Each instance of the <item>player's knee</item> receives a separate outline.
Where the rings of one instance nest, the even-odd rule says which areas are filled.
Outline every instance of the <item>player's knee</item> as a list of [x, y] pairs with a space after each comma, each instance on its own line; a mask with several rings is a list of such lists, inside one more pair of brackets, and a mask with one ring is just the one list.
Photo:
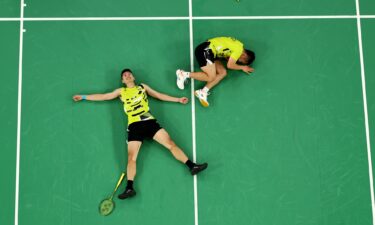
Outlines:
[[206, 75], [206, 79], [205, 77], [206, 81], [205, 79], [206, 82], [210, 82], [214, 80], [216, 76], [216, 71], [209, 71], [211, 72], [206, 71], [204, 72]]
[[224, 77], [227, 75], [227, 71], [225, 70], [221, 71], [220, 72], [218, 75]]
[[211, 82], [215, 80], [215, 76], [208, 76], [207, 81], [207, 82]]
[[128, 154], [128, 163], [135, 163], [136, 162], [136, 158], [135, 154], [129, 153]]

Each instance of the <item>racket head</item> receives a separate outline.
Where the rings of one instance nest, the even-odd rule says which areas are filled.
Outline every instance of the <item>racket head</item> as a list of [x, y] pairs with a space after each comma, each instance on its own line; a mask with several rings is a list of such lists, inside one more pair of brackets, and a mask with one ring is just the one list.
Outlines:
[[111, 199], [105, 199], [101, 201], [99, 205], [99, 213], [104, 216], [109, 216], [107, 215], [111, 214], [115, 207], [115, 202]]

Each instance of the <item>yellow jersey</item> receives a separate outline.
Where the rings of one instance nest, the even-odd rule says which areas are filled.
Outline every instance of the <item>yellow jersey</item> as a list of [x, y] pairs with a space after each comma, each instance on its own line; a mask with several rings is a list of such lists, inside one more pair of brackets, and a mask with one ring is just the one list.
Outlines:
[[150, 113], [150, 109], [148, 103], [147, 94], [145, 88], [141, 85], [136, 85], [135, 87], [129, 88], [125, 87], [121, 88], [121, 93], [120, 98], [121, 100], [124, 104], [124, 112], [127, 114], [128, 118], [128, 126], [132, 123], [146, 120], [155, 119]]
[[210, 43], [209, 48], [213, 51], [215, 59], [216, 58], [224, 58], [229, 59], [227, 58], [232, 58], [237, 61], [240, 57], [244, 49], [243, 47], [243, 43], [242, 43], [236, 39], [231, 37], [217, 37], [208, 40]]

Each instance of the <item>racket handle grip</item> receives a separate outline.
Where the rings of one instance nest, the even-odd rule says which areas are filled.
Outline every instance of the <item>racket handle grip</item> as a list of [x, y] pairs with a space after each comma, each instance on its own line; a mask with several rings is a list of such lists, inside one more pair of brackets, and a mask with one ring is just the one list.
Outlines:
[[124, 171], [121, 175], [120, 179], [118, 180], [115, 190], [115, 193], [122, 182], [125, 176], [125, 175]]

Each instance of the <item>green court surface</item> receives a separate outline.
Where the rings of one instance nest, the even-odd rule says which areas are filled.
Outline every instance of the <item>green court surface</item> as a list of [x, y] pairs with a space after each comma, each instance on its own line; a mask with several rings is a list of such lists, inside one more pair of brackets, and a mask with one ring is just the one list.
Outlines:
[[[200, 34], [207, 26], [215, 30], [220, 26], [228, 27], [228, 32], [242, 40], [248, 40], [249, 46], [259, 52], [254, 75], [248, 76], [242, 73], [230, 73], [221, 86], [211, 92], [210, 98], [213, 108], [197, 108], [197, 144], [200, 157], [214, 159], [211, 163], [211, 170], [198, 179], [200, 207], [200, 223], [205, 224], [230, 224], [232, 220], [239, 224], [371, 224], [371, 211], [367, 163], [360, 76], [352, 76], [360, 72], [358, 56], [357, 37], [351, 34], [356, 33], [356, 23], [352, 20], [329, 21], [323, 20], [309, 21], [238, 21], [202, 22], [195, 26], [195, 33]], [[211, 133], [207, 135], [208, 130], [221, 131]], [[196, 34], [195, 39], [203, 38]]]
[[31, 17], [99, 17], [97, 16], [104, 17], [135, 16], [139, 17], [162, 16], [188, 16], [188, 1], [174, 1], [164, 0], [154, 1], [144, 0], [130, 1], [114, 0], [104, 1], [76, 0], [61, 1], [55, 0], [48, 1], [42, 0], [31, 1], [24, 16]]
[[[20, 22], [0, 21], [1, 40], [0, 45], [0, 90], [3, 101], [0, 108], [1, 178], [5, 185], [0, 194], [6, 206], [0, 213], [1, 225], [55, 224], [78, 225], [115, 224], [140, 225], [228, 225], [373, 225], [368, 153], [362, 84], [359, 40], [363, 43], [370, 139], [374, 141], [375, 125], [375, 67], [372, 62], [375, 58], [375, 19], [362, 19], [362, 41], [358, 39], [355, 1], [302, 1], [290, 0], [286, 2], [256, 1], [192, 0], [192, 16], [276, 16], [349, 15], [353, 18], [310, 19], [258, 19], [226, 20], [195, 18], [189, 19], [189, 1], [105, 1], [38, 1], [26, 2], [22, 53], [22, 102], [20, 140], [20, 176], [16, 178], [18, 82]], [[255, 71], [252, 75], [232, 71], [209, 95], [210, 108], [203, 108], [195, 98], [187, 105], [150, 100], [151, 111], [180, 147], [192, 158], [195, 150], [198, 162], [208, 161], [209, 169], [198, 176], [197, 184], [185, 166], [176, 161], [165, 148], [151, 141], [145, 141], [138, 157], [135, 198], [122, 201], [115, 197], [116, 209], [110, 216], [104, 217], [98, 214], [98, 203], [110, 195], [120, 174], [126, 167], [126, 118], [120, 101], [73, 103], [72, 95], [109, 92], [121, 86], [120, 71], [128, 67], [132, 69], [137, 80], [170, 95], [191, 97], [191, 83], [181, 92], [175, 85], [175, 70], [179, 68], [190, 70], [190, 48], [214, 36], [233, 36], [244, 42], [245, 46], [256, 52]], [[19, 1], [1, 1], [0, 18], [19, 17]], [[78, 17], [155, 17], [177, 17], [176, 18], [147, 20], [140, 18], [131, 21], [106, 18], [88, 21]], [[375, 14], [371, 0], [362, 0], [361, 14]], [[51, 21], [54, 17], [77, 17], [75, 21]], [[50, 18], [49, 21], [30, 21], [29, 18]], [[202, 88], [203, 83], [195, 80], [194, 89]], [[19, 196], [19, 206], [15, 207], [15, 196]], [[15, 193], [17, 180], [19, 180], [19, 192]], [[125, 190], [123, 183], [117, 194]], [[190, 21], [193, 29], [190, 36]], [[199, 70], [195, 60], [195, 70]]]
[[[374, 91], [375, 83], [375, 65], [371, 62], [375, 57], [375, 45], [374, 41], [375, 35], [375, 20], [365, 19], [367, 20], [363, 20], [363, 41], [364, 49], [365, 65], [366, 78], [367, 96], [368, 106], [368, 110], [370, 121], [369, 120], [370, 131], [371, 137], [370, 135], [371, 142], [375, 141], [374, 135], [375, 133], [375, 120], [373, 119], [375, 115], [375, 89]], [[372, 159], [375, 159], [374, 155]]]
[[196, 0], [193, 5], [193, 12], [194, 16], [259, 16], [298, 15], [347, 15], [355, 14], [355, 1], [350, 0], [330, 1], [321, 0], [309, 1], [292, 0], [282, 1], [265, 0], [261, 1], [251, 0], [241, 0], [238, 2], [235, 0], [224, 1], [206, 0]]
[[375, 13], [375, 2], [371, 0], [361, 0], [361, 14], [366, 15], [374, 15]]
[[2, 201], [7, 203], [0, 214], [1, 220], [7, 222], [4, 224], [12, 224], [14, 216], [15, 176], [16, 150], [17, 116], [17, 108], [18, 64], [19, 40], [19, 22], [1, 22], [0, 25], [1, 38], [0, 47], [1, 68], [0, 83], [0, 94], [2, 101], [0, 108], [0, 139], [2, 156], [0, 158], [0, 174], [2, 186], [0, 194], [0, 198]]
[[19, 17], [20, 13], [20, 1], [8, 0], [1, 0], [0, 3], [0, 18], [5, 17]]
[[[128, 220], [135, 224], [153, 224], [154, 219], [165, 213], [175, 217], [160, 217], [164, 224], [176, 224], [182, 217], [186, 224], [193, 224], [193, 211], [189, 210], [193, 207], [193, 181], [183, 166], [176, 163], [167, 151], [155, 144], [146, 143], [140, 154], [138, 169], [138, 178], [135, 185], [139, 192], [136, 201], [118, 202], [116, 213], [107, 218], [102, 218], [97, 211], [97, 206], [101, 199], [110, 194], [119, 174], [125, 167], [125, 119], [120, 101], [102, 103], [72, 103], [71, 95], [79, 93], [94, 93], [114, 90], [120, 86], [120, 72], [122, 68], [131, 66], [134, 71], [136, 78], [141, 82], [149, 83], [154, 88], [173, 94], [179, 94], [175, 88], [169, 88], [169, 77], [176, 65], [188, 61], [188, 38], [187, 21], [143, 22], [104, 22], [95, 23], [85, 22], [55, 22], [25, 23], [29, 33], [25, 36], [24, 59], [24, 83], [29, 85], [24, 85], [24, 101], [31, 104], [24, 104], [23, 128], [22, 133], [25, 152], [21, 162], [21, 170], [26, 169], [37, 160], [46, 162], [35, 167], [26, 174], [21, 174], [22, 183], [20, 192], [25, 194], [20, 197], [20, 213], [24, 215], [21, 224], [30, 221], [37, 224], [41, 217], [48, 223], [69, 219], [75, 224], [100, 224], [108, 221], [121, 221], [125, 215]], [[191, 110], [189, 106], [151, 101], [151, 107], [153, 112], [176, 140], [191, 156], [191, 121]], [[170, 62], [175, 58], [175, 52], [167, 50], [170, 44], [181, 46], [180, 51], [185, 53], [170, 66]], [[27, 207], [33, 204], [44, 204], [47, 208], [47, 212], [42, 215], [38, 215], [39, 207]], [[140, 51], [137, 42], [142, 42], [144, 48], [154, 49], [150, 52]], [[42, 176], [40, 188], [35, 188], [35, 178]], [[174, 36], [161, 31], [171, 29], [176, 31]], [[34, 199], [42, 191], [47, 198]], [[158, 59], [159, 53], [164, 51], [164, 58]], [[54, 205], [62, 210], [49, 210]], [[147, 61], [152, 66], [144, 66]], [[156, 38], [159, 44], [154, 46]]]

